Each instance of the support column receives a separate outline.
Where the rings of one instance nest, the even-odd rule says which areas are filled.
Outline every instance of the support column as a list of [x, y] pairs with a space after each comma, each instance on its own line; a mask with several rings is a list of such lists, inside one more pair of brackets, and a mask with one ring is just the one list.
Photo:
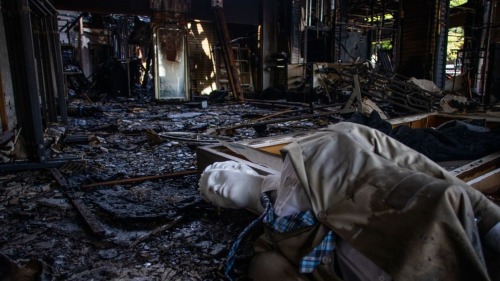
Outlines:
[[[28, 0], [21, 0], [18, 7], [20, 18], [20, 25], [22, 33], [22, 39], [24, 47], [23, 53], [24, 52], [26, 72], [26, 80], [28, 85], [27, 100], [17, 102], [26, 102], [26, 111], [30, 116], [32, 135], [33, 139], [31, 140], [37, 155], [38, 161], [42, 163], [46, 161], [43, 133], [43, 127], [41, 117], [41, 113], [39, 97], [39, 88], [36, 70], [36, 63], [34, 51], [34, 44], [32, 34], [32, 30], [30, 10]], [[27, 129], [27, 127], [23, 127], [23, 129]]]
[[436, 0], [435, 21], [434, 26], [436, 27], [435, 32], [434, 60], [433, 73], [433, 80], [438, 87], [442, 89], [444, 88], [445, 80], [445, 72], [447, 52], [447, 48], [448, 26], [447, 27], [448, 20], [449, 0]]
[[244, 98], [238, 71], [235, 60], [228, 29], [227, 30], [227, 25], [223, 11], [223, 6], [222, 0], [212, 0], [212, 9], [214, 10], [216, 27], [220, 45], [221, 44], [224, 61], [228, 75], [229, 80], [234, 97], [239, 101], [244, 101]]
[[270, 87], [274, 87], [273, 82], [272, 60], [273, 56], [277, 51], [277, 46], [276, 42], [277, 38], [277, 28], [276, 24], [277, 18], [277, 10], [276, 1], [261, 0], [262, 14], [262, 21], [261, 41], [261, 53], [262, 89], [264, 90]]

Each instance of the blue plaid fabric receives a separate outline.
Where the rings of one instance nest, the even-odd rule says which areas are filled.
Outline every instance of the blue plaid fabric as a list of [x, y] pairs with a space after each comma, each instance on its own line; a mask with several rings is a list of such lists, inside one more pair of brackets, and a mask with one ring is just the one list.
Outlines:
[[305, 211], [296, 213], [289, 216], [281, 217], [277, 217], [272, 209], [263, 217], [263, 222], [274, 231], [280, 233], [284, 233], [292, 230], [299, 229], [305, 227], [314, 225], [316, 223], [316, 219], [310, 210]]
[[329, 231], [325, 236], [321, 243], [317, 246], [307, 255], [301, 259], [299, 267], [299, 272], [304, 273], [311, 273], [321, 262], [321, 258], [326, 255], [331, 255], [335, 247], [335, 236], [333, 232]]
[[[282, 233], [314, 225], [318, 222], [310, 210], [296, 213], [289, 216], [278, 217], [274, 212], [271, 200], [266, 193], [262, 193], [261, 198], [261, 203], [265, 209], [258, 219], [255, 220], [241, 232], [233, 244], [227, 258], [226, 265], [225, 276], [230, 280], [232, 280], [231, 273], [234, 263], [235, 254], [244, 236], [261, 221], [269, 227], [273, 232]], [[299, 272], [304, 273], [311, 273], [321, 262], [321, 258], [326, 255], [331, 255], [331, 254], [335, 248], [335, 234], [330, 230], [325, 236], [321, 243], [317, 246], [307, 255], [301, 259], [299, 267]]]
[[[265, 201], [261, 200], [266, 209], [269, 209], [263, 217], [263, 221], [269, 228], [278, 233], [284, 233], [298, 229], [314, 225], [318, 222], [310, 210], [295, 213], [289, 216], [279, 217], [274, 213], [270, 199], [268, 197]], [[301, 259], [299, 267], [299, 272], [304, 273], [311, 273], [321, 262], [321, 258], [326, 255], [331, 255], [331, 254], [335, 248], [335, 234], [330, 230], [325, 236], [321, 243], [317, 246], [307, 255]]]

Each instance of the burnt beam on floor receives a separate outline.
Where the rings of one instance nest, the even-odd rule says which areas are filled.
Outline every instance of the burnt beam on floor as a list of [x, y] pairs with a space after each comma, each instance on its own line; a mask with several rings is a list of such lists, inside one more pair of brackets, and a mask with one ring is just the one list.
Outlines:
[[188, 170], [190, 171], [186, 171], [170, 173], [161, 175], [147, 176], [142, 177], [125, 179], [121, 180], [117, 180], [104, 182], [100, 182], [86, 185], [82, 185], [81, 188], [84, 190], [89, 190], [96, 187], [103, 186], [109, 186], [122, 184], [126, 184], [137, 183], [145, 181], [152, 180], [162, 179], [175, 177], [188, 175], [192, 175], [198, 173], [198, 171], [196, 170]]
[[83, 219], [94, 235], [100, 237], [104, 237], [106, 232], [104, 227], [102, 224], [95, 216], [85, 205], [81, 199], [77, 196], [71, 192], [68, 192], [69, 188], [66, 180], [59, 170], [54, 168], [50, 170], [52, 174], [62, 189], [67, 198], [71, 201], [72, 204]]

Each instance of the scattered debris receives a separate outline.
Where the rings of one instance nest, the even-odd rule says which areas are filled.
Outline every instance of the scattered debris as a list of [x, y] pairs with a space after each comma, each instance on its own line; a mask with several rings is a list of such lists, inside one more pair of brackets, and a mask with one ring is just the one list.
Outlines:
[[[73, 110], [66, 128], [54, 127], [46, 132], [48, 143], [47, 153], [56, 158], [74, 155], [80, 161], [69, 161], [57, 169], [46, 169], [0, 174], [0, 253], [17, 264], [24, 264], [32, 258], [43, 262], [43, 274], [50, 280], [222, 280], [221, 273], [231, 243], [255, 216], [243, 210], [221, 210], [201, 200], [198, 189], [196, 146], [252, 139], [260, 137], [313, 131], [344, 119], [349, 114], [341, 112], [354, 91], [352, 71], [341, 71], [337, 75], [342, 81], [325, 81], [321, 85], [329, 87], [342, 87], [326, 91], [333, 103], [325, 104], [279, 101], [257, 101], [247, 99], [245, 103], [235, 103], [224, 98], [226, 93], [212, 93], [205, 106], [177, 103], [163, 103], [140, 97], [133, 99], [98, 100], [91, 103], [86, 99], [70, 101], [69, 107]], [[409, 84], [407, 80], [360, 72], [359, 80], [364, 110], [374, 110], [390, 119], [435, 107], [433, 101], [436, 95]], [[242, 245], [241, 254], [237, 260], [242, 279], [251, 253], [251, 245]], [[12, 133], [4, 133], [1, 138], [0, 147], [1, 152], [18, 136]], [[352, 100], [353, 110], [362, 110]], [[403, 89], [404, 93], [395, 93], [399, 89]]]
[[14, 157], [13, 153], [15, 149], [15, 146], [17, 138], [16, 134], [12, 132], [3, 132], [0, 136], [0, 163], [7, 163], [12, 162]]
[[436, 85], [433, 81], [424, 79], [418, 79], [414, 77], [411, 77], [409, 81], [424, 90], [429, 91], [427, 92], [437, 93], [441, 92], [441, 89], [438, 87]]
[[164, 141], [155, 131], [151, 129], [147, 129], [146, 132], [145, 132], [148, 139], [148, 141], [151, 146], [158, 145], [162, 144]]
[[28, 281], [34, 281], [39, 280], [43, 270], [43, 265], [40, 261], [36, 260], [31, 260], [25, 265], [21, 267], [6, 256], [0, 253], [0, 280], [5, 280]]
[[466, 111], [468, 101], [466, 97], [458, 95], [447, 94], [446, 96], [441, 99], [440, 104], [441, 111], [447, 113], [462, 112]]

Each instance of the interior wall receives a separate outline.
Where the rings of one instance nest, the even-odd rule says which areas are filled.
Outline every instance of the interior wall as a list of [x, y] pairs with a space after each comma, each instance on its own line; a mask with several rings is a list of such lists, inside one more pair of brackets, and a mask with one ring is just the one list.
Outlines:
[[447, 27], [448, 23], [447, 19], [449, 2], [448, 0], [425, 0], [421, 1], [402, 1], [401, 23], [400, 58], [398, 68], [399, 73], [409, 77], [414, 77], [420, 79], [426, 79], [434, 81], [439, 88], [444, 87], [445, 68], [446, 60], [447, 32]]
[[5, 111], [6, 120], [2, 120], [2, 125], [6, 123], [7, 125], [7, 130], [13, 130], [17, 124], [17, 120], [15, 106], [13, 90], [10, 68], [8, 49], [6, 43], [6, 39], [2, 13], [0, 13], [0, 74], [0, 78], [3, 96], [4, 100], [3, 102], [5, 106], [1, 110]]

